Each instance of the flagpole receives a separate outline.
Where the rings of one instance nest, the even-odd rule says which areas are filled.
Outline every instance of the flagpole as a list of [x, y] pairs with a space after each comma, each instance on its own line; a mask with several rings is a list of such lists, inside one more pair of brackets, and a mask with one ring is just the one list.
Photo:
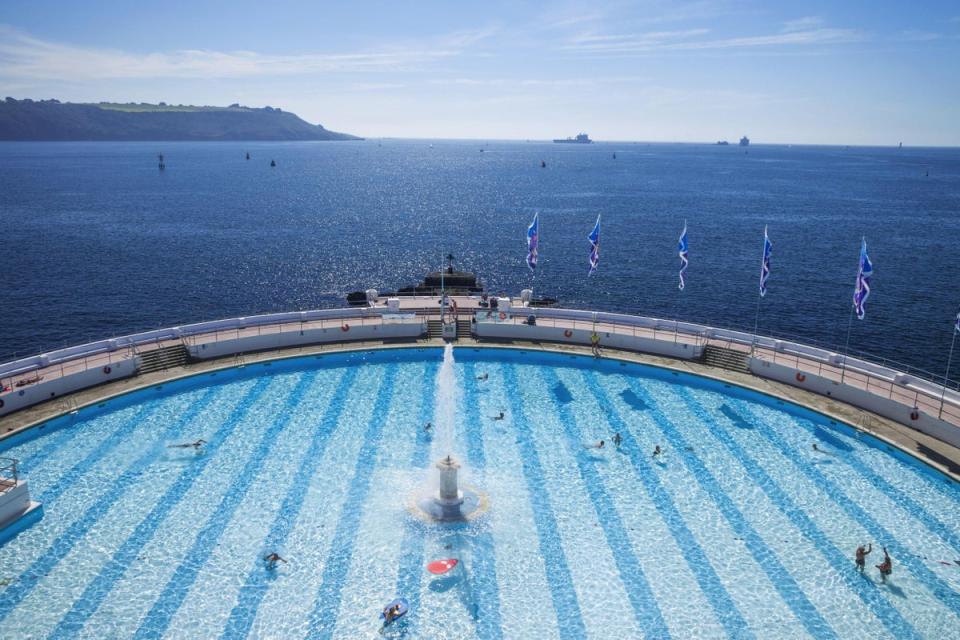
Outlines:
[[843, 364], [841, 372], [841, 377], [840, 384], [842, 384], [844, 380], [846, 364], [848, 353], [851, 330], [852, 330], [852, 323], [854, 312], [854, 306], [851, 304], [850, 314], [848, 322], [848, 327], [844, 350]]
[[761, 292], [764, 286], [763, 279], [765, 274], [764, 270], [766, 266], [766, 251], [768, 239], [767, 236], [767, 230], [765, 226], [762, 254], [761, 275], [761, 282], [757, 292], [757, 298], [755, 314], [755, 321], [753, 335], [753, 340], [751, 346], [751, 357], [754, 357], [756, 348], [760, 306], [762, 297]]
[[940, 407], [938, 415], [938, 419], [942, 419], [944, 401], [952, 359], [958, 331], [955, 324], [953, 331], [952, 330], [953, 335], [949, 352], [948, 359], [940, 401]]

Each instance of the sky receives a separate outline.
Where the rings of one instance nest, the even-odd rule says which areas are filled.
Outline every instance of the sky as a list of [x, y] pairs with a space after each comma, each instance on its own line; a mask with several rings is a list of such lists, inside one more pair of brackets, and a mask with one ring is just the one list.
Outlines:
[[726, 0], [616, 2], [603, 0], [539, 3], [514, 1], [332, 2], [267, 0], [164, 0], [157, 2], [2, 0], [0, 7], [0, 96], [80, 102], [106, 101], [279, 107], [331, 129], [369, 137], [505, 139], [552, 139], [585, 131], [598, 140], [711, 141], [749, 136], [754, 143], [960, 145], [960, 1], [805, 2]]

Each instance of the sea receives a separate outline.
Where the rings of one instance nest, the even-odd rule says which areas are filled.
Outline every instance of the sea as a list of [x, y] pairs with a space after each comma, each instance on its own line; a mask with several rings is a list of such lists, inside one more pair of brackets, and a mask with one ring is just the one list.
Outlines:
[[[960, 300], [960, 149], [778, 145], [720, 146], [709, 144], [605, 143], [579, 145], [508, 141], [445, 141], [381, 139], [356, 142], [138, 142], [0, 143], [0, 361], [88, 341], [160, 327], [259, 313], [344, 306], [347, 292], [374, 288], [385, 291], [416, 283], [452, 254], [457, 268], [476, 272], [490, 292], [516, 294], [525, 288], [559, 300], [562, 306], [626, 312], [753, 331], [835, 348], [861, 354], [944, 376]], [[864, 320], [850, 319], [861, 241], [865, 237], [874, 269]], [[525, 266], [527, 225], [540, 215], [540, 262], [535, 274]], [[764, 227], [774, 245], [767, 296], [757, 299]], [[686, 224], [690, 255], [684, 290], [679, 290], [677, 240]], [[589, 232], [601, 216], [600, 264], [589, 276]]]

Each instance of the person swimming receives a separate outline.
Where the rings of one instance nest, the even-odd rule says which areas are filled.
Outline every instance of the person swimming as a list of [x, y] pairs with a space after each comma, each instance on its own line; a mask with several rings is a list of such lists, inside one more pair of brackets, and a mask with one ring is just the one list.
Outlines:
[[490, 375], [486, 372], [476, 377], [477, 380], [481, 380], [484, 381], [488, 380], [489, 376]]
[[613, 441], [616, 447], [618, 448], [621, 446], [622, 442], [622, 438], [621, 434], [618, 432], [614, 435]]
[[424, 432], [430, 433], [429, 432], [431, 431], [432, 427], [432, 426], [431, 422], [427, 422], [425, 426], [424, 427]]
[[858, 546], [856, 550], [856, 566], [860, 573], [863, 573], [865, 568], [865, 557], [871, 553], [872, 549], [872, 543], [870, 543], [866, 549], [863, 545]]
[[490, 419], [497, 420], [503, 420], [505, 416], [505, 412], [501, 411], [498, 416], [494, 416]]
[[276, 553], [276, 552], [272, 552], [264, 557], [267, 569], [272, 570], [276, 568], [278, 562], [282, 562], [286, 564], [288, 562]]
[[202, 439], [199, 439], [192, 443], [177, 444], [169, 445], [168, 444], [168, 448], [191, 448], [198, 449], [208, 442]]
[[386, 607], [383, 611], [384, 622], [384, 626], [388, 625], [401, 615], [401, 607], [399, 603], [392, 606]]
[[889, 555], [885, 546], [883, 548], [884, 555], [884, 559], [882, 563], [878, 565], [875, 565], [881, 575], [881, 581], [885, 584], [886, 578], [892, 574], [892, 560]]
[[662, 452], [661, 448], [658, 443], [658, 445], [656, 445], [652, 455], [652, 457], [656, 457], [660, 456]]
[[594, 443], [589, 444], [584, 446], [589, 449], [600, 449], [604, 448], [605, 444], [605, 440], [601, 440]]

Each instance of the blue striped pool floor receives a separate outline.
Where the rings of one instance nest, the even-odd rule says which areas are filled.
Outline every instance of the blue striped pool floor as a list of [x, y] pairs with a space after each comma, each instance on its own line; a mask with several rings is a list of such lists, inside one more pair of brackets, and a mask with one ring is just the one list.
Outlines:
[[[144, 393], [143, 403], [82, 415], [76, 424], [18, 445], [4, 454], [31, 460], [31, 490], [51, 495], [43, 520], [0, 549], [0, 577], [12, 580], [0, 590], [0, 637], [130, 637], [138, 628], [145, 637], [354, 637], [376, 635], [378, 608], [398, 594], [417, 604], [392, 635], [424, 638], [727, 637], [960, 637], [960, 566], [940, 563], [960, 559], [958, 489], [820, 417], [717, 384], [644, 368], [563, 356], [489, 350], [455, 349], [459, 393], [453, 451], [465, 464], [463, 479], [490, 495], [490, 511], [471, 524], [437, 528], [411, 515], [412, 497], [424, 491], [432, 462], [446, 452], [423, 431], [424, 416], [439, 415], [433, 390], [442, 352], [425, 349], [347, 358], [328, 357], [244, 370]], [[883, 543], [895, 550], [892, 584], [880, 585], [875, 569], [858, 576], [851, 560], [857, 543], [874, 542], [868, 566], [881, 562]], [[416, 568], [443, 556], [461, 556], [465, 573], [439, 580]], [[257, 564], [271, 539], [282, 540], [278, 552], [290, 562], [271, 573]], [[213, 442], [207, 459], [165, 444], [201, 437]], [[618, 428], [626, 438], [623, 451], [616, 451], [609, 439]], [[310, 442], [319, 438], [318, 460], [305, 461]], [[832, 455], [813, 454], [809, 444], [818, 440]], [[608, 440], [602, 452], [582, 446], [598, 439]], [[397, 585], [415, 585], [416, 593], [397, 594]], [[659, 461], [649, 455], [657, 443], [666, 451]], [[238, 600], [243, 584], [258, 596]]]

